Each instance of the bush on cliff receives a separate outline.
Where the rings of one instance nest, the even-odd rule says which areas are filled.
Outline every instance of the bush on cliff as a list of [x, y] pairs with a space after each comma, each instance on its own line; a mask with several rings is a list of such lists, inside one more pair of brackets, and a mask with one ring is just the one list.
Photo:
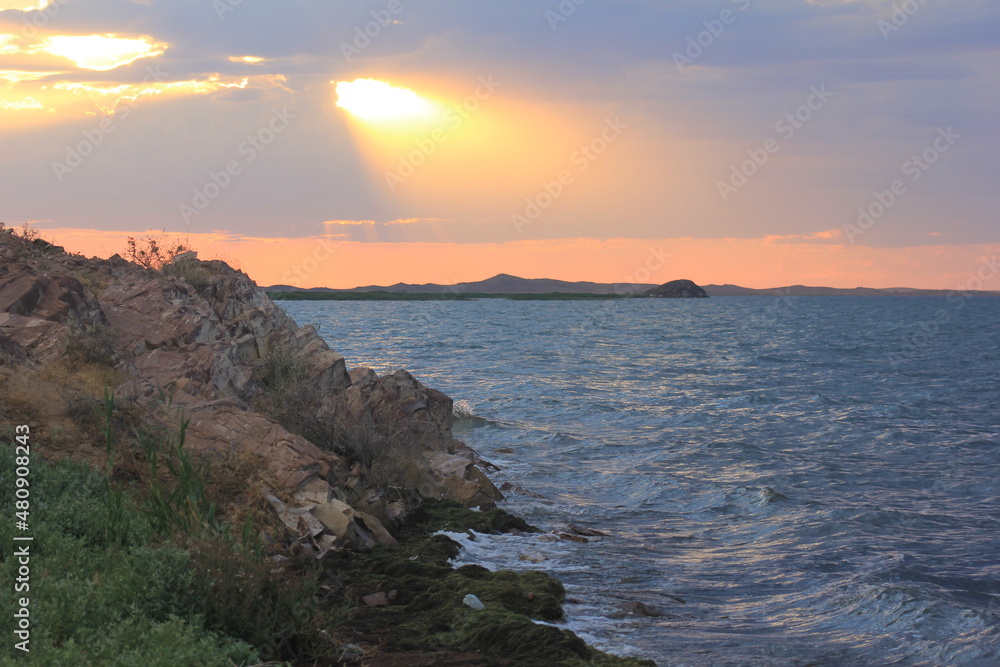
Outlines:
[[141, 238], [127, 237], [125, 255], [126, 259], [147, 269], [163, 269], [176, 256], [191, 250], [189, 244], [173, 239], [168, 239], [164, 233], [158, 236], [150, 235]]

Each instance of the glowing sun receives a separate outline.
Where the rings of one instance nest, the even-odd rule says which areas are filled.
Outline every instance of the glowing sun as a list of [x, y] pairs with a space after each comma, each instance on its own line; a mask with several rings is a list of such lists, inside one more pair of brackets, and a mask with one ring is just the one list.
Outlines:
[[431, 119], [437, 111], [437, 104], [408, 89], [394, 86], [385, 82], [372, 79], [357, 79], [351, 82], [341, 81], [336, 83], [336, 91], [338, 98], [336, 105], [363, 121], [376, 122], [391, 122], [424, 121]]
[[147, 38], [121, 38], [114, 35], [88, 35], [86, 36], [54, 36], [47, 39], [43, 47], [48, 53], [67, 58], [75, 62], [78, 67], [92, 70], [105, 71], [126, 65], [138, 59], [157, 56], [163, 53], [167, 45], [152, 42]]

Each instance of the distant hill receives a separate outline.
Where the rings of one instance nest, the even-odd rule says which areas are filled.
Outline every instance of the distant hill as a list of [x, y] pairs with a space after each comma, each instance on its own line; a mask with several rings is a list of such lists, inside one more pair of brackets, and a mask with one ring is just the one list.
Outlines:
[[703, 289], [692, 281], [685, 279], [680, 279], [671, 281], [660, 286], [651, 289], [645, 292], [645, 296], [660, 298], [709, 298], [710, 295]]
[[365, 286], [347, 289], [313, 288], [304, 290], [284, 285], [277, 285], [265, 289], [270, 292], [308, 291], [317, 292], [390, 292], [411, 294], [424, 293], [442, 294], [447, 293], [457, 294], [468, 293], [493, 294], [547, 294], [554, 293], [577, 294], [640, 294], [657, 285], [649, 284], [634, 284], [630, 285], [588, 282], [573, 282], [551, 279], [526, 279], [506, 274], [500, 274], [482, 281], [458, 283], [454, 285], [397, 283], [389, 286]]
[[[586, 282], [573, 282], [550, 279], [527, 279], [507, 274], [500, 274], [484, 281], [459, 283], [454, 285], [397, 283], [389, 286], [365, 286], [348, 289], [318, 288], [303, 289], [285, 285], [275, 285], [264, 289], [268, 292], [277, 293], [311, 292], [316, 293], [361, 293], [368, 292], [412, 294], [456, 295], [471, 294], [597, 294], [642, 295], [650, 290], [661, 286], [653, 284], [621, 284]], [[723, 285], [710, 284], [701, 287], [710, 296], [946, 296], [956, 291], [906, 288], [856, 288], [852, 289], [806, 286], [799, 285], [764, 289], [747, 288], [729, 284]], [[1000, 296], [999, 291], [974, 291], [966, 293], [977, 296]]]

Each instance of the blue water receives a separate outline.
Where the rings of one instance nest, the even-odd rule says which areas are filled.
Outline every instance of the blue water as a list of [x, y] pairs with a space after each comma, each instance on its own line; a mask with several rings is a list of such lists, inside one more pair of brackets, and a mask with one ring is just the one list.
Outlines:
[[[605, 650], [674, 665], [1000, 665], [1000, 299], [801, 297], [730, 297], [705, 300], [638, 300], [603, 302], [283, 302], [298, 324], [316, 323], [322, 336], [353, 365], [367, 365], [382, 373], [402, 367], [456, 399], [456, 435], [502, 468], [494, 481], [516, 483], [531, 493], [511, 492], [505, 507], [547, 530], [572, 522], [606, 530], [612, 537], [586, 544], [509, 536], [464, 538], [464, 559], [495, 567], [542, 568], [563, 580], [570, 594], [568, 626]], [[617, 605], [631, 599], [654, 605], [666, 615], [650, 618], [624, 614]], [[518, 559], [522, 553], [546, 556], [538, 565]]]

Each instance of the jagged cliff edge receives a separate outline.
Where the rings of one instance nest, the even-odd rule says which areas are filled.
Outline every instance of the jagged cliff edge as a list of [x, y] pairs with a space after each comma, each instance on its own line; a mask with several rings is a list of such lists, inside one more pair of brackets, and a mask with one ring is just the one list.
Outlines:
[[[0, 392], [38, 378], [57, 377], [46, 370], [75, 356], [103, 358], [117, 403], [136, 407], [166, 423], [187, 419], [186, 446], [205, 453], [248, 453], [260, 455], [291, 505], [269, 498], [288, 528], [304, 537], [318, 555], [331, 548], [353, 548], [393, 543], [385, 525], [407, 512], [406, 504], [386, 493], [389, 487], [457, 501], [471, 507], [488, 508], [503, 497], [479, 467], [486, 464], [452, 435], [452, 400], [401, 370], [379, 377], [367, 367], [347, 369], [345, 362], [310, 326], [300, 327], [246, 275], [222, 262], [192, 260], [152, 271], [115, 256], [107, 260], [79, 257], [41, 240], [28, 241], [3, 229], [0, 238]], [[73, 402], [63, 393], [65, 408], [50, 415], [65, 426], [50, 428], [54, 449], [71, 449]]]

